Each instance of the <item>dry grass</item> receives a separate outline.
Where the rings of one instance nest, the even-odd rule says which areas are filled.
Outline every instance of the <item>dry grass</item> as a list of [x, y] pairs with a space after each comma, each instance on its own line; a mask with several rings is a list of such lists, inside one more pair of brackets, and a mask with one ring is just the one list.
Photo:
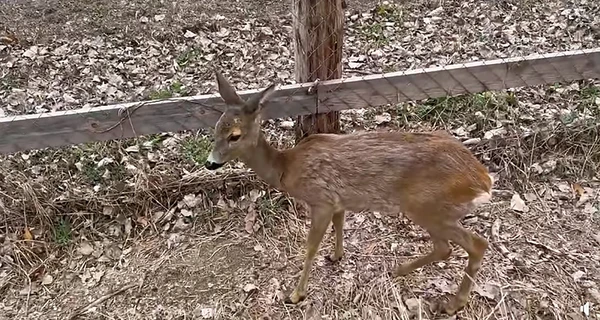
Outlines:
[[[302, 210], [283, 194], [269, 189], [251, 173], [242, 168], [229, 168], [216, 175], [195, 166], [185, 146], [189, 135], [176, 149], [159, 145], [147, 151], [171, 156], [146, 171], [124, 174], [126, 184], [115, 190], [122, 180], [101, 180], [106, 186], [92, 197], [73, 196], [55, 200], [66, 191], [54, 189], [48, 183], [38, 188], [25, 173], [15, 176], [15, 169], [2, 174], [23, 178], [14, 179], [2, 201], [13, 219], [4, 221], [10, 237], [4, 240], [14, 268], [3, 284], [6, 302], [14, 301], [22, 317], [27, 306], [30, 315], [58, 320], [75, 304], [90, 319], [111, 317], [146, 318], [150, 313], [173, 319], [214, 314], [214, 318], [325, 319], [418, 319], [444, 318], [435, 312], [437, 303], [456, 288], [466, 262], [466, 255], [458, 247], [450, 260], [426, 267], [398, 280], [391, 279], [388, 274], [395, 264], [427, 252], [431, 246], [425, 234], [405, 219], [370, 213], [355, 213], [348, 216], [345, 236], [346, 256], [339, 264], [331, 265], [323, 258], [332, 248], [332, 240], [325, 239], [310, 282], [309, 299], [297, 306], [283, 305], [281, 298], [292, 289], [301, 267], [308, 222]], [[493, 243], [485, 259], [471, 302], [458, 316], [467, 319], [559, 319], [580, 317], [579, 306], [593, 300], [598, 275], [598, 214], [583, 214], [577, 202], [582, 196], [559, 177], [564, 176], [584, 187], [587, 200], [598, 205], [598, 183], [583, 165], [597, 165], [597, 130], [584, 135], [579, 127], [559, 127], [549, 133], [539, 132], [532, 136], [544, 136], [546, 144], [531, 143], [531, 136], [523, 137], [515, 126], [508, 126], [506, 134], [473, 146], [474, 152], [490, 166], [503, 169], [493, 204], [466, 218], [464, 224], [486, 236]], [[470, 123], [456, 112], [457, 104], [475, 113], [479, 95], [437, 103], [438, 112], [432, 117], [423, 116], [421, 109], [430, 104], [398, 107], [417, 110], [422, 128], [457, 128], [452, 122]], [[143, 137], [136, 141], [93, 144], [87, 153], [108, 152], [102, 156], [132, 155], [123, 150], [158, 137]], [[368, 117], [358, 126], [382, 130], [399, 128], [415, 131], [417, 122], [402, 117], [379, 128], [373, 119], [391, 110], [383, 108]], [[48, 236], [47, 229], [57, 229], [57, 216], [69, 221], [71, 236], [64, 244]], [[291, 135], [268, 123], [266, 129], [271, 139], [281, 146], [291, 144]], [[193, 207], [193, 217], [183, 217], [181, 201], [190, 193], [202, 200]], [[526, 212], [511, 210], [512, 190], [517, 190], [529, 206]], [[536, 172], [531, 165], [550, 157], [557, 162], [553, 172]], [[84, 170], [71, 176], [69, 195], [75, 195], [79, 179], [90, 179]], [[47, 159], [68, 159], [81, 150], [68, 148]], [[33, 231], [36, 241], [23, 241], [22, 228], [25, 224]], [[81, 242], [91, 243], [95, 251], [88, 256], [81, 253]], [[99, 298], [111, 296], [116, 292], [120, 294], [86, 310], [88, 304]], [[490, 127], [474, 118], [481, 126], [471, 136], [482, 136]], [[66, 161], [50, 175], [64, 182], [57, 174], [73, 164]], [[22, 158], [16, 156], [2, 168], [18, 168]], [[360, 129], [355, 122], [345, 119], [345, 131]], [[54, 281], [46, 286], [40, 284], [46, 274], [52, 275]], [[489, 94], [498, 103], [504, 94]], [[17, 207], [31, 214], [17, 215]], [[52, 299], [44, 290], [58, 293]], [[555, 139], [552, 149], [546, 142]]]
[[[431, 265], [400, 279], [391, 279], [387, 274], [396, 264], [426, 253], [432, 247], [425, 233], [403, 218], [368, 212], [352, 213], [347, 216], [344, 259], [333, 266], [324, 257], [334, 248], [330, 235], [325, 239], [310, 280], [308, 299], [297, 306], [284, 305], [282, 299], [294, 286], [301, 268], [309, 222], [303, 209], [284, 194], [271, 189], [240, 164], [233, 164], [214, 174], [200, 167], [210, 143], [205, 132], [184, 132], [8, 155], [0, 158], [0, 319], [64, 319], [73, 314], [83, 319], [442, 319], [434, 307], [449, 293], [454, 292], [466, 263], [466, 254], [457, 247], [449, 260]], [[600, 164], [598, 82], [594, 81], [471, 95], [344, 112], [342, 118], [344, 130], [418, 130], [447, 129], [466, 142], [479, 159], [499, 175], [493, 202], [464, 219], [463, 223], [491, 241], [470, 303], [455, 319], [586, 319], [579, 308], [589, 302], [591, 319], [598, 318], [600, 266]], [[206, 31], [216, 26], [203, 21], [197, 12], [247, 15], [262, 19], [257, 3], [267, 5], [269, 15], [280, 15], [283, 7], [272, 1], [239, 5], [182, 2], [173, 9], [162, 3], [104, 1], [79, 5], [59, 1], [53, 10], [47, 5], [0, 7], [0, 12], [14, 21], [0, 27], [20, 30], [25, 40], [34, 43], [58, 36], [100, 35], [130, 27], [124, 41], [157, 36], [183, 66], [189, 52], [178, 47], [181, 30], [131, 23], [137, 11], [148, 17], [167, 12], [172, 24]], [[143, 84], [161, 85], [154, 97], [189, 93], [205, 75], [187, 77], [183, 90], [179, 82], [150, 77]], [[270, 140], [281, 148], [293, 145], [292, 133], [275, 120], [264, 125]], [[359, 19], [356, 34], [389, 43], [401, 41]], [[38, 11], [46, 27], [31, 31], [21, 27], [30, 11]], [[390, 68], [403, 68], [416, 62], [391, 56]], [[454, 5], [446, 1], [426, 1], [421, 5], [427, 13], [440, 5]], [[17, 77], [3, 93], [24, 85], [27, 81]], [[349, 1], [350, 6], [371, 8], [373, 3]], [[411, 20], [409, 9], [401, 16], [392, 10], [393, 18]], [[377, 68], [386, 69], [386, 55], [383, 62], [372, 62]], [[493, 5], [512, 7], [512, 3], [504, 1]], [[349, 48], [351, 55], [360, 52], [358, 46]], [[91, 10], [93, 23], [85, 24]], [[67, 19], [73, 23], [61, 30]], [[187, 21], [199, 21], [194, 27]]]

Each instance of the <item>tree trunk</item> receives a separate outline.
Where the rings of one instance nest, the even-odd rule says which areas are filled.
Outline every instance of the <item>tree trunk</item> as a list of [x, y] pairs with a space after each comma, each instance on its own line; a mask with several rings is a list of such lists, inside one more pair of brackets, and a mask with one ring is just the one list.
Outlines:
[[[293, 0], [294, 6], [294, 38], [295, 60], [295, 74], [297, 83], [312, 82], [318, 79], [322, 81], [342, 77], [342, 55], [344, 16], [342, 6], [343, 0]], [[336, 133], [340, 132], [339, 112], [332, 112], [303, 116], [298, 116], [296, 124], [296, 142], [313, 133]]]

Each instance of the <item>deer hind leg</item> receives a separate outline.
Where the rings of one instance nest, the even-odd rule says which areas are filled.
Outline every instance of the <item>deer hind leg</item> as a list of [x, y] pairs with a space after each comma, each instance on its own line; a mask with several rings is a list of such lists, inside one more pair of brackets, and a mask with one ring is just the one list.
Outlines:
[[302, 272], [298, 283], [291, 295], [287, 300], [287, 301], [295, 304], [303, 300], [306, 296], [308, 281], [313, 262], [323, 237], [332, 219], [334, 211], [332, 207], [311, 207], [311, 226], [309, 232], [306, 246], [307, 246], [305, 259]]
[[464, 275], [459, 288], [455, 296], [450, 299], [444, 307], [444, 311], [451, 316], [461, 309], [467, 304], [476, 274], [479, 270], [486, 250], [488, 246], [488, 241], [484, 238], [470, 231], [455, 223], [445, 231], [451, 241], [462, 247], [468, 254], [468, 263], [465, 270], [466, 275]]
[[448, 240], [435, 236], [430, 232], [432, 243], [433, 241], [433, 250], [428, 254], [412, 261], [401, 264], [396, 267], [392, 275], [395, 277], [403, 276], [408, 274], [415, 270], [433, 262], [445, 260], [449, 258], [452, 252], [452, 250], [449, 244]]
[[340, 260], [343, 256], [344, 252], [343, 245], [343, 229], [345, 217], [345, 210], [335, 211], [332, 217], [332, 221], [335, 233], [335, 241], [334, 252], [332, 255], [328, 256], [328, 260], [332, 262], [336, 262]]

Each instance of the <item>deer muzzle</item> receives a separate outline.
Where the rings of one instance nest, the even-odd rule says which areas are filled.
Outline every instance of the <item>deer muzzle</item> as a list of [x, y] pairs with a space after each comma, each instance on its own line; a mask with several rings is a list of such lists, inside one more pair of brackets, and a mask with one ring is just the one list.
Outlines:
[[215, 170], [223, 166], [225, 164], [223, 163], [219, 163], [207, 161], [206, 160], [205, 165], [204, 163], [206, 169], [211, 170]]
[[220, 154], [215, 154], [215, 153], [214, 149], [209, 155], [204, 165], [208, 170], [215, 170], [223, 166], [225, 163], [224, 161], [220, 161], [220, 157], [218, 155]]

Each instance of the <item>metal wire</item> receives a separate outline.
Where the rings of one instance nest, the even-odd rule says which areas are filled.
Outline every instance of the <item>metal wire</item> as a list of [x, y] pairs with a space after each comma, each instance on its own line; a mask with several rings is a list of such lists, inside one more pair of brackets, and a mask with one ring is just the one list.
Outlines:
[[[337, 70], [333, 70], [330, 64], [324, 73], [321, 65], [314, 67], [308, 75], [308, 83], [280, 87], [271, 106], [266, 108], [264, 118], [285, 117], [343, 110], [396, 104], [410, 101], [526, 86], [600, 78], [600, 48], [596, 48], [488, 61], [463, 63], [419, 70], [411, 70], [331, 80], [318, 79], [318, 74], [335, 74]], [[0, 155], [34, 149], [65, 146], [87, 142], [108, 140], [162, 132], [199, 129], [212, 127], [225, 106], [218, 96], [214, 94], [209, 96], [202, 96], [129, 103], [115, 106], [105, 106], [41, 114], [0, 118]], [[309, 32], [320, 32], [335, 29], [331, 26], [324, 26], [332, 16], [324, 16], [311, 19], [320, 23], [310, 26], [300, 25], [301, 19], [295, 18], [295, 28], [308, 28]], [[323, 37], [312, 51], [301, 53], [311, 57], [329, 43], [329, 37], [336, 37], [336, 41], [342, 41], [338, 32]], [[342, 53], [331, 50], [325, 61], [336, 55], [342, 57]], [[330, 14], [339, 14], [330, 9]]]

